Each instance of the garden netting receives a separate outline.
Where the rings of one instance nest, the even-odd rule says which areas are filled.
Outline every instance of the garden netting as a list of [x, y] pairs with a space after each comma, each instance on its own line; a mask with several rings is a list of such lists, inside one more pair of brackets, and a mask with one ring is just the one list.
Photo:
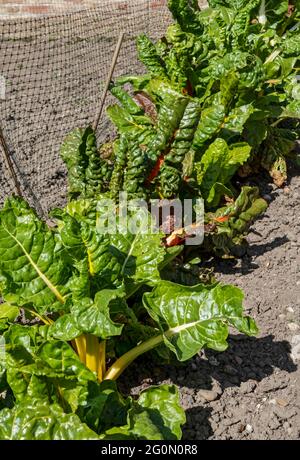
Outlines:
[[[64, 202], [66, 194], [66, 171], [59, 154], [59, 148], [66, 134], [75, 127], [86, 126], [94, 121], [120, 32], [125, 31], [125, 35], [113, 77], [131, 73], [139, 73], [144, 69], [137, 61], [135, 42], [137, 36], [141, 33], [146, 33], [153, 38], [162, 36], [171, 19], [165, 0], [135, 0], [121, 1], [103, 0], [97, 6], [66, 14], [57, 14], [40, 17], [9, 19], [0, 19], [0, 75], [1, 79], [0, 110], [0, 124], [14, 170], [17, 176], [22, 194], [40, 213], [46, 214], [48, 210]], [[0, 146], [0, 205], [7, 196], [15, 191], [15, 185], [2, 148]], [[99, 142], [106, 141], [112, 134], [112, 130], [104, 110], [97, 131]], [[106, 105], [112, 103], [112, 98], [108, 95]]]

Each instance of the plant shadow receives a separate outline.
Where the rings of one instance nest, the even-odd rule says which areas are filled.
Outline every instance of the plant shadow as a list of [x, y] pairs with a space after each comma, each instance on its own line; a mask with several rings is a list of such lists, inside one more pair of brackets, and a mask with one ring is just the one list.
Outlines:
[[[222, 393], [229, 388], [234, 392], [240, 392], [239, 388], [243, 382], [250, 382], [257, 384], [272, 375], [276, 368], [291, 373], [298, 369], [290, 357], [291, 345], [286, 341], [275, 341], [273, 334], [260, 338], [254, 338], [239, 334], [229, 336], [229, 348], [224, 352], [220, 353], [206, 349], [186, 363], [162, 365], [161, 361], [153, 356], [141, 357], [119, 378], [119, 385], [122, 392], [126, 394], [130, 394], [130, 389], [134, 388], [133, 394], [137, 394], [142, 390], [151, 385], [156, 385], [163, 382], [175, 384], [182, 389], [182, 403], [186, 407], [187, 421], [184, 430], [184, 439], [190, 439], [193, 434], [197, 433], [197, 439], [206, 439], [213, 435], [209, 420], [212, 410], [209, 406], [205, 406], [205, 401], [197, 394], [199, 390], [214, 390], [217, 383]], [[266, 391], [271, 391], [273, 383], [269, 379], [264, 383]]]
[[212, 410], [210, 407], [196, 406], [198, 407], [193, 407], [186, 410], [186, 423], [183, 428], [183, 433], [182, 440], [205, 440], [212, 436], [213, 432], [209, 419], [211, 416]]
[[151, 380], [151, 383], [157, 383], [170, 378], [173, 383], [189, 388], [200, 389], [211, 389], [213, 379], [218, 382], [223, 390], [228, 387], [239, 386], [244, 382], [253, 379], [259, 382], [273, 374], [275, 368], [291, 373], [298, 369], [290, 356], [291, 346], [288, 341], [275, 341], [273, 334], [260, 338], [248, 337], [241, 334], [228, 336], [229, 348], [222, 353], [207, 349], [185, 363], [173, 363], [161, 365], [161, 358], [147, 355], [147, 360], [142, 356], [126, 370], [120, 379], [123, 388], [140, 385], [145, 380]]
[[223, 390], [229, 387], [238, 387], [244, 382], [251, 380], [259, 382], [272, 375], [276, 368], [290, 373], [296, 371], [297, 367], [291, 358], [291, 344], [287, 341], [275, 341], [273, 335], [269, 335], [261, 338], [247, 337], [241, 334], [229, 336], [229, 347], [224, 353], [218, 353], [212, 350], [205, 350], [205, 357], [196, 357], [195, 362], [202, 370], [202, 372], [207, 372], [211, 379], [206, 379], [206, 388], [211, 390], [211, 382], [213, 378], [218, 382]]
[[217, 272], [229, 275], [240, 274], [248, 274], [260, 267], [251, 259], [262, 255], [273, 250], [278, 247], [282, 246], [288, 242], [289, 240], [286, 235], [281, 237], [277, 237], [271, 242], [260, 244], [255, 244], [251, 243], [247, 248], [247, 253], [242, 258], [238, 259], [215, 259], [215, 258], [204, 264], [205, 267], [210, 268], [214, 268]]

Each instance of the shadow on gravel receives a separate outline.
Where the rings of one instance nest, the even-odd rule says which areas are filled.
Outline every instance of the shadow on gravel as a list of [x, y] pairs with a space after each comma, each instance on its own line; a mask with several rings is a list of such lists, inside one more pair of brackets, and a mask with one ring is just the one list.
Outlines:
[[148, 355], [146, 359], [140, 358], [123, 374], [119, 381], [121, 389], [128, 394], [130, 387], [147, 386], [169, 380], [181, 387], [197, 390], [204, 389], [212, 390], [214, 381], [218, 382], [222, 390], [229, 387], [238, 387], [244, 382], [253, 380], [257, 383], [273, 374], [275, 368], [291, 373], [298, 369], [290, 357], [291, 347], [290, 343], [286, 341], [274, 341], [274, 335], [258, 338], [253, 338], [239, 334], [230, 336], [228, 340], [229, 346], [225, 352], [219, 353], [212, 350], [206, 350], [189, 361], [178, 365], [174, 362], [170, 365], [165, 365], [153, 359]]
[[[229, 349], [222, 353], [217, 353], [211, 350], [206, 350], [205, 355], [206, 359], [196, 358], [197, 364], [202, 370], [218, 381], [223, 389], [234, 386], [239, 386], [244, 382], [251, 380], [258, 382], [273, 374], [275, 368], [285, 371], [289, 373], [296, 371], [297, 367], [292, 360], [290, 356], [291, 350], [291, 344], [287, 341], [275, 341], [273, 335], [259, 338], [246, 337], [240, 334], [229, 337]], [[210, 388], [209, 381], [207, 388]]]
[[281, 237], [277, 237], [272, 241], [267, 243], [259, 244], [251, 244], [248, 249], [247, 252], [250, 257], [257, 256], [259, 256], [263, 254], [271, 251], [278, 247], [279, 247], [285, 244], [289, 241], [288, 237], [285, 235]]
[[286, 341], [274, 341], [274, 336], [270, 335], [262, 338], [250, 338], [243, 335], [236, 335], [229, 338], [229, 346], [227, 351], [220, 353], [210, 350], [206, 350], [204, 355], [196, 357], [185, 365], [177, 368], [169, 373], [169, 367], [162, 368], [159, 377], [163, 379], [171, 378], [172, 382], [180, 386], [196, 389], [213, 389], [213, 381], [217, 381], [223, 392], [226, 388], [233, 387], [239, 387], [243, 382], [254, 381], [257, 383], [262, 381], [267, 377], [271, 376], [276, 368], [283, 370], [289, 373], [296, 371], [297, 367], [290, 357], [291, 347], [290, 343]]
[[183, 440], [189, 440], [194, 439], [196, 432], [197, 434], [197, 440], [204, 440], [208, 438], [213, 435], [213, 431], [209, 419], [211, 417], [212, 409], [208, 407], [197, 406], [186, 410], [186, 423], [183, 428]]
[[252, 261], [252, 257], [257, 257], [262, 255], [273, 250], [278, 247], [282, 246], [290, 241], [285, 234], [284, 236], [274, 238], [274, 240], [270, 242], [259, 244], [252, 243], [248, 246], [246, 255], [239, 259], [227, 260], [229, 259], [224, 260], [220, 259], [219, 260], [213, 259], [203, 266], [210, 268], [214, 268], [216, 272], [225, 274], [229, 275], [238, 274], [247, 274], [252, 272], [260, 266], [253, 262]]
[[[250, 395], [259, 384], [260, 392], [266, 394], [284, 388], [288, 385], [285, 379], [273, 377], [269, 379], [276, 367], [287, 372], [293, 372], [298, 368], [291, 359], [289, 354], [291, 350], [290, 344], [286, 341], [274, 341], [274, 337], [270, 335], [259, 339], [247, 338], [241, 334], [230, 338], [228, 351], [221, 353], [217, 353], [207, 349], [204, 357], [197, 356], [185, 369], [177, 369], [177, 380], [171, 380], [179, 386], [183, 385], [195, 389], [193, 398], [195, 406], [187, 410], [187, 422], [183, 430], [183, 439], [208, 439], [213, 433], [210, 423], [212, 409], [206, 405], [207, 401], [202, 398], [200, 390], [212, 390], [221, 394], [227, 389], [227, 395], [232, 398], [241, 393]], [[188, 400], [185, 395], [182, 400]], [[184, 381], [180, 376], [184, 374]]]
[[227, 351], [220, 353], [208, 349], [187, 362], [180, 364], [165, 365], [156, 359], [151, 359], [150, 355], [138, 359], [122, 376], [118, 381], [120, 389], [124, 394], [129, 394], [130, 389], [134, 389], [133, 394], [138, 394], [147, 387], [165, 382], [175, 384], [182, 389], [182, 403], [186, 409], [187, 423], [184, 428], [183, 439], [194, 439], [193, 433], [197, 432], [197, 439], [208, 439], [213, 433], [209, 420], [212, 410], [209, 406], [206, 406], [200, 390], [212, 390], [220, 395], [227, 389], [233, 397], [240, 392], [245, 394], [252, 393], [259, 384], [260, 392], [267, 393], [287, 386], [285, 380], [267, 377], [272, 375], [276, 368], [290, 373], [296, 371], [297, 367], [290, 357], [291, 347], [288, 341], [275, 341], [273, 334], [260, 338], [254, 338], [239, 334], [230, 336], [228, 340], [229, 344]]
[[250, 256], [245, 256], [240, 259], [240, 263], [237, 259], [231, 260], [214, 260], [208, 264], [205, 264], [205, 267], [212, 268], [214, 269], [216, 273], [220, 273], [229, 275], [240, 274], [247, 274], [252, 272], [260, 266], [252, 262]]

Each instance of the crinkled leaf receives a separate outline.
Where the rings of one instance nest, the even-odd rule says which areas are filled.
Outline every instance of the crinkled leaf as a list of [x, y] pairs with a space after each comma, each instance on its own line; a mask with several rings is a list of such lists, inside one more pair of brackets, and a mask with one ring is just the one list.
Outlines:
[[110, 304], [115, 301], [120, 303], [123, 302], [124, 292], [122, 291], [105, 289], [98, 292], [95, 297], [94, 302], [89, 299], [84, 299], [80, 302], [74, 304], [71, 309], [71, 313], [76, 322], [77, 327], [84, 333], [90, 333], [100, 338], [105, 339], [116, 335], [120, 335], [123, 326], [113, 322], [110, 318]]
[[[131, 284], [145, 282], [152, 282], [159, 279], [159, 267], [165, 257], [165, 250], [161, 243], [162, 234], [156, 232], [152, 233], [148, 231], [152, 225], [150, 214], [142, 208], [136, 212], [128, 212], [127, 221], [115, 215], [115, 227], [113, 232], [106, 226], [107, 218], [117, 211], [113, 208], [107, 212], [101, 207], [93, 221], [90, 217], [89, 220], [76, 215], [72, 217], [68, 214], [61, 215], [62, 222], [59, 229], [64, 243], [69, 248], [74, 257], [76, 249], [79, 245], [79, 256], [86, 260], [89, 268], [88, 270], [98, 288], [120, 286], [124, 280]], [[76, 287], [77, 279], [75, 285], [72, 291]]]
[[182, 30], [194, 33], [201, 33], [202, 29], [202, 25], [199, 19], [199, 8], [197, 0], [168, 0], [168, 6], [174, 18], [181, 26]]
[[37, 363], [37, 368], [36, 373], [40, 375], [51, 376], [55, 377], [60, 376], [71, 379], [76, 378], [79, 382], [83, 382], [95, 379], [93, 373], [87, 369], [83, 363], [79, 359], [79, 358], [70, 345], [62, 341], [53, 340], [53, 341], [44, 342], [38, 349], [36, 353]]
[[181, 286], [168, 281], [161, 281], [151, 293], [145, 293], [143, 299], [144, 305], [150, 315], [159, 325], [162, 331], [165, 343], [177, 356], [180, 361], [189, 359], [205, 346], [223, 352], [227, 347], [228, 325], [234, 326], [238, 330], [249, 335], [257, 334], [257, 328], [254, 321], [248, 317], [244, 317], [242, 304], [243, 294], [241, 290], [233, 286], [220, 284], [211, 286], [202, 285], [192, 286]]
[[157, 52], [155, 45], [151, 41], [147, 36], [143, 34], [143, 35], [139, 36], [137, 42], [138, 57], [141, 62], [146, 66], [149, 73], [157, 77], [165, 78], [167, 77], [165, 68], [162, 60]]
[[69, 196], [72, 198], [92, 196], [103, 191], [106, 187], [110, 178], [111, 172], [111, 167], [98, 153], [96, 136], [91, 126], [85, 129], [77, 128], [68, 135], [61, 147], [60, 154], [68, 169], [68, 186]]
[[111, 86], [110, 89], [111, 94], [119, 100], [123, 106], [130, 114], [135, 115], [143, 115], [143, 111], [142, 109], [129, 94], [128, 92], [124, 90], [121, 86], [117, 85], [115, 86]]
[[98, 439], [98, 435], [88, 428], [86, 424], [82, 423], [77, 415], [73, 414], [65, 414], [59, 405], [55, 404], [49, 405], [47, 401], [31, 399], [18, 404], [12, 409], [3, 409], [0, 413], [0, 439], [5, 440], [75, 440]]
[[120, 221], [118, 225], [118, 233], [110, 235], [111, 253], [117, 258], [120, 265], [120, 276], [132, 282], [156, 282], [160, 277], [159, 272], [159, 268], [164, 259], [166, 254], [165, 250], [161, 244], [162, 235], [158, 232], [154, 233], [149, 232], [150, 227], [153, 223], [148, 213], [143, 208], [129, 216], [128, 227]]
[[226, 113], [224, 105], [217, 100], [215, 104], [207, 108], [202, 111], [200, 120], [195, 132], [193, 143], [195, 150], [200, 148], [219, 131], [224, 121]]
[[100, 438], [107, 440], [129, 439], [152, 440], [172, 440], [181, 439], [181, 425], [185, 423], [185, 415], [183, 409], [180, 407], [178, 391], [176, 387], [168, 385], [161, 385], [156, 387], [151, 387], [143, 391], [137, 401], [133, 403], [132, 407], [129, 411], [126, 425], [108, 430]]
[[17, 197], [7, 199], [3, 208], [0, 212], [0, 284], [2, 293], [6, 301], [20, 306], [30, 302], [40, 312], [51, 310], [62, 309], [65, 301], [66, 284], [70, 274], [70, 268], [66, 260], [66, 255], [60, 242], [55, 235], [38, 217], [25, 201]]
[[143, 428], [143, 414], [147, 413], [147, 419], [150, 419], [156, 430], [161, 437], [160, 439], [177, 439], [177, 440], [181, 439], [181, 426], [185, 423], [186, 419], [184, 411], [180, 404], [178, 387], [163, 384], [163, 385], [151, 387], [141, 393], [136, 403], [144, 409], [139, 414], [137, 410], [132, 410], [129, 415], [133, 426], [132, 431], [141, 438], [152, 439], [145, 431]]
[[195, 163], [195, 167], [197, 175], [197, 180], [204, 197], [210, 206], [216, 206], [220, 200], [222, 190], [220, 186], [216, 187], [217, 183], [226, 186], [240, 165], [242, 165], [249, 157], [252, 148], [246, 143], [234, 144], [229, 148], [226, 142], [222, 138], [217, 138], [206, 151], [199, 162]]
[[[80, 327], [77, 324], [76, 319], [70, 312], [69, 314], [65, 314], [57, 319], [49, 328], [49, 335], [57, 339], [69, 341], [81, 335], [82, 331]], [[90, 300], [86, 298], [86, 303], [90, 306]]]
[[209, 65], [203, 72], [203, 77], [206, 78], [222, 79], [228, 77], [233, 71], [237, 74], [239, 81], [239, 89], [253, 88], [258, 89], [265, 76], [265, 71], [261, 59], [257, 56], [241, 50], [238, 50], [226, 53], [223, 57], [218, 55], [210, 61]]
[[125, 400], [118, 391], [117, 388], [116, 383], [112, 381], [103, 381], [101, 384], [90, 386], [87, 401], [81, 409], [82, 413], [81, 417], [89, 427], [99, 434], [113, 427], [123, 426], [126, 422], [127, 416], [127, 412], [130, 406], [130, 400]]
[[87, 165], [87, 159], [84, 154], [83, 144], [86, 139], [87, 135], [87, 131], [81, 128], [77, 128], [70, 133], [69, 133], [61, 147], [60, 153], [63, 160], [66, 164], [68, 169], [68, 175], [69, 193], [76, 196], [85, 193], [85, 169]]
[[5, 358], [3, 365], [6, 370], [7, 381], [14, 394], [17, 401], [21, 401], [26, 397], [41, 397], [49, 399], [49, 401], [62, 403], [63, 407], [69, 406], [74, 410], [85, 400], [87, 390], [86, 387], [88, 382], [95, 380], [95, 375], [84, 366], [80, 361], [77, 355], [67, 343], [60, 341], [47, 341], [39, 333], [39, 328], [35, 326], [27, 327], [29, 326], [13, 325], [5, 334], [5, 339], [7, 347]]
[[66, 340], [72, 340], [84, 333], [90, 333], [100, 338], [105, 339], [116, 335], [120, 335], [123, 326], [112, 321], [110, 317], [110, 304], [115, 303], [121, 303], [126, 302], [123, 300], [124, 292], [116, 290], [105, 289], [98, 292], [95, 297], [94, 301], [89, 298], [84, 298], [79, 301], [75, 302], [71, 309], [71, 313], [64, 315], [56, 320], [49, 328], [49, 334], [57, 339]]
[[113, 105], [107, 108], [107, 113], [112, 121], [116, 126], [121, 134], [124, 133], [128, 136], [131, 136], [138, 140], [140, 143], [144, 143], [147, 138], [151, 137], [153, 121], [146, 115], [134, 115], [130, 113], [124, 108], [117, 105]]
[[227, 130], [235, 134], [240, 134], [243, 132], [244, 126], [246, 122], [247, 121], [254, 110], [252, 104], [248, 104], [243, 106], [237, 107], [230, 111], [228, 115], [225, 120], [223, 127], [224, 130]]

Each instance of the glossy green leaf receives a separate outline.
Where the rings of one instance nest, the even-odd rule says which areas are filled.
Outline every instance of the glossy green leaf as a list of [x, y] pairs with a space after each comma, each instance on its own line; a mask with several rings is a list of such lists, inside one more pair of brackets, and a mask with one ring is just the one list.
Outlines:
[[127, 110], [130, 114], [135, 115], [143, 115], [143, 111], [142, 109], [134, 100], [129, 94], [128, 92], [124, 90], [121, 86], [117, 85], [115, 86], [111, 86], [110, 89], [111, 94], [119, 100], [126, 111]]
[[63, 160], [66, 164], [68, 169], [68, 173], [69, 193], [76, 196], [85, 193], [85, 169], [87, 165], [87, 161], [82, 150], [83, 143], [86, 136], [86, 130], [78, 128], [69, 133], [61, 147], [60, 153]]
[[254, 110], [253, 106], [250, 104], [242, 106], [238, 107], [237, 107], [230, 111], [228, 115], [225, 120], [223, 127], [224, 130], [228, 130], [236, 134], [240, 134], [243, 132], [244, 126], [247, 121], [253, 112]]
[[[162, 235], [159, 233], [150, 233], [149, 230], [151, 223], [148, 213], [143, 208], [138, 212], [129, 215], [128, 225], [124, 225], [121, 220], [118, 225], [118, 233], [110, 236], [111, 252], [117, 258], [120, 265], [120, 275], [125, 279], [131, 280], [135, 282], [154, 282], [160, 279], [159, 268], [165, 257], [165, 250], [161, 244]], [[127, 230], [135, 230], [132, 232]]]
[[[121, 219], [115, 214], [114, 229], [109, 230], [107, 223], [108, 216], [112, 217], [116, 211], [115, 206], [111, 209], [101, 205], [95, 217], [87, 219], [75, 214], [73, 218], [67, 213], [63, 213], [59, 216], [60, 220], [59, 231], [62, 237], [63, 242], [70, 251], [71, 255], [81, 258], [86, 261], [89, 273], [92, 277], [91, 282], [102, 288], [120, 286], [126, 279], [130, 282], [152, 282], [159, 279], [159, 267], [165, 257], [165, 250], [161, 243], [162, 234], [156, 232], [152, 233], [148, 231], [151, 226], [150, 214], [143, 208], [133, 210], [128, 213], [127, 220]], [[74, 278], [74, 282], [71, 286], [73, 292], [79, 279]], [[75, 252], [78, 245], [79, 251]]]
[[90, 126], [85, 129], [81, 129], [77, 128], [68, 135], [61, 147], [60, 154], [68, 169], [68, 188], [70, 198], [76, 198], [80, 196], [84, 197], [94, 196], [94, 194], [99, 193], [106, 189], [111, 176], [111, 168], [108, 162], [101, 158], [98, 152], [97, 147], [96, 135]]
[[214, 135], [216, 135], [223, 124], [226, 114], [225, 110], [225, 106], [217, 100], [215, 104], [207, 108], [202, 111], [200, 120], [196, 130], [193, 142], [193, 147], [196, 149], [200, 149], [208, 140], [212, 139]]
[[[141, 411], [135, 408], [129, 413], [130, 423], [132, 427], [131, 430], [139, 439], [165, 439], [169, 440], [174, 439], [181, 440], [181, 427], [186, 421], [185, 413], [180, 405], [178, 388], [174, 386], [164, 384], [164, 385], [151, 387], [141, 393], [137, 401], [137, 405], [141, 407]], [[148, 421], [147, 426], [147, 430], [145, 430], [145, 419]], [[151, 434], [147, 433], [148, 429]]]
[[89, 427], [97, 433], [101, 433], [113, 427], [118, 427], [126, 424], [128, 410], [130, 406], [130, 399], [126, 400], [119, 393], [115, 382], [109, 381], [104, 381], [100, 384], [91, 386], [86, 403], [81, 407], [82, 414], [82, 418]]
[[38, 311], [43, 312], [49, 310], [64, 309], [66, 286], [70, 273], [70, 268], [66, 260], [66, 255], [60, 242], [55, 235], [37, 216], [27, 203], [20, 198], [15, 197], [7, 199], [3, 208], [0, 212], [0, 284], [3, 296], [7, 302], [20, 306], [30, 302]]
[[107, 440], [119, 439], [160, 440], [175, 440], [181, 438], [181, 425], [185, 423], [185, 414], [179, 403], [179, 395], [176, 387], [168, 385], [161, 385], [156, 387], [150, 387], [142, 392], [138, 400], [134, 402], [128, 413], [127, 425], [107, 430], [101, 438]]
[[202, 29], [202, 25], [199, 19], [199, 8], [197, 0], [189, 0], [191, 1], [183, 0], [168, 0], [168, 6], [174, 18], [181, 26], [182, 30], [194, 33], [201, 33]]
[[141, 62], [146, 66], [149, 73], [157, 77], [166, 78], [166, 70], [163, 62], [158, 54], [155, 46], [147, 36], [143, 34], [143, 35], [139, 36], [137, 42], [138, 57]]
[[82, 423], [77, 415], [73, 414], [65, 414], [59, 405], [55, 404], [49, 405], [47, 401], [37, 400], [34, 399], [25, 401], [16, 405], [13, 409], [3, 409], [0, 413], [0, 439], [5, 440], [75, 440], [98, 439], [98, 436], [83, 423]]
[[84, 299], [80, 302], [73, 305], [71, 309], [71, 313], [76, 322], [77, 327], [83, 332], [92, 334], [103, 339], [109, 338], [109, 337], [121, 334], [122, 326], [115, 323], [110, 319], [110, 303], [115, 302], [123, 302], [124, 292], [116, 290], [111, 290], [105, 289], [98, 292], [95, 297], [94, 302], [89, 299]]
[[208, 213], [206, 216], [208, 223], [214, 223], [215, 230], [210, 235], [208, 232], [204, 243], [208, 249], [212, 250], [219, 255], [227, 254], [240, 255], [240, 251], [244, 243], [244, 236], [247, 232], [255, 220], [261, 216], [266, 210], [268, 206], [267, 202], [259, 196], [259, 189], [255, 187], [244, 186], [236, 200], [233, 203], [219, 209], [213, 214]]
[[218, 284], [214, 286], [199, 285], [190, 287], [177, 285], [168, 281], [161, 281], [151, 293], [145, 293], [143, 299], [145, 307], [150, 315], [159, 325], [162, 331], [165, 344], [175, 353], [180, 361], [189, 359], [205, 346], [220, 351], [227, 349], [228, 325], [232, 326], [241, 332], [254, 336], [258, 332], [255, 323], [251, 318], [243, 316], [243, 294], [241, 290], [235, 287]]
[[226, 186], [229, 182], [231, 178], [237, 170], [249, 157], [252, 148], [246, 143], [234, 144], [229, 148], [226, 142], [222, 138], [217, 138], [206, 151], [199, 162], [195, 163], [195, 168], [197, 175], [197, 180], [204, 197], [209, 205], [213, 207], [218, 205], [222, 192], [222, 188], [219, 184]]
[[7, 303], [3, 303], [1, 304], [0, 305], [0, 320], [5, 318], [12, 322], [16, 319], [19, 314], [20, 310], [18, 307], [11, 305]]

